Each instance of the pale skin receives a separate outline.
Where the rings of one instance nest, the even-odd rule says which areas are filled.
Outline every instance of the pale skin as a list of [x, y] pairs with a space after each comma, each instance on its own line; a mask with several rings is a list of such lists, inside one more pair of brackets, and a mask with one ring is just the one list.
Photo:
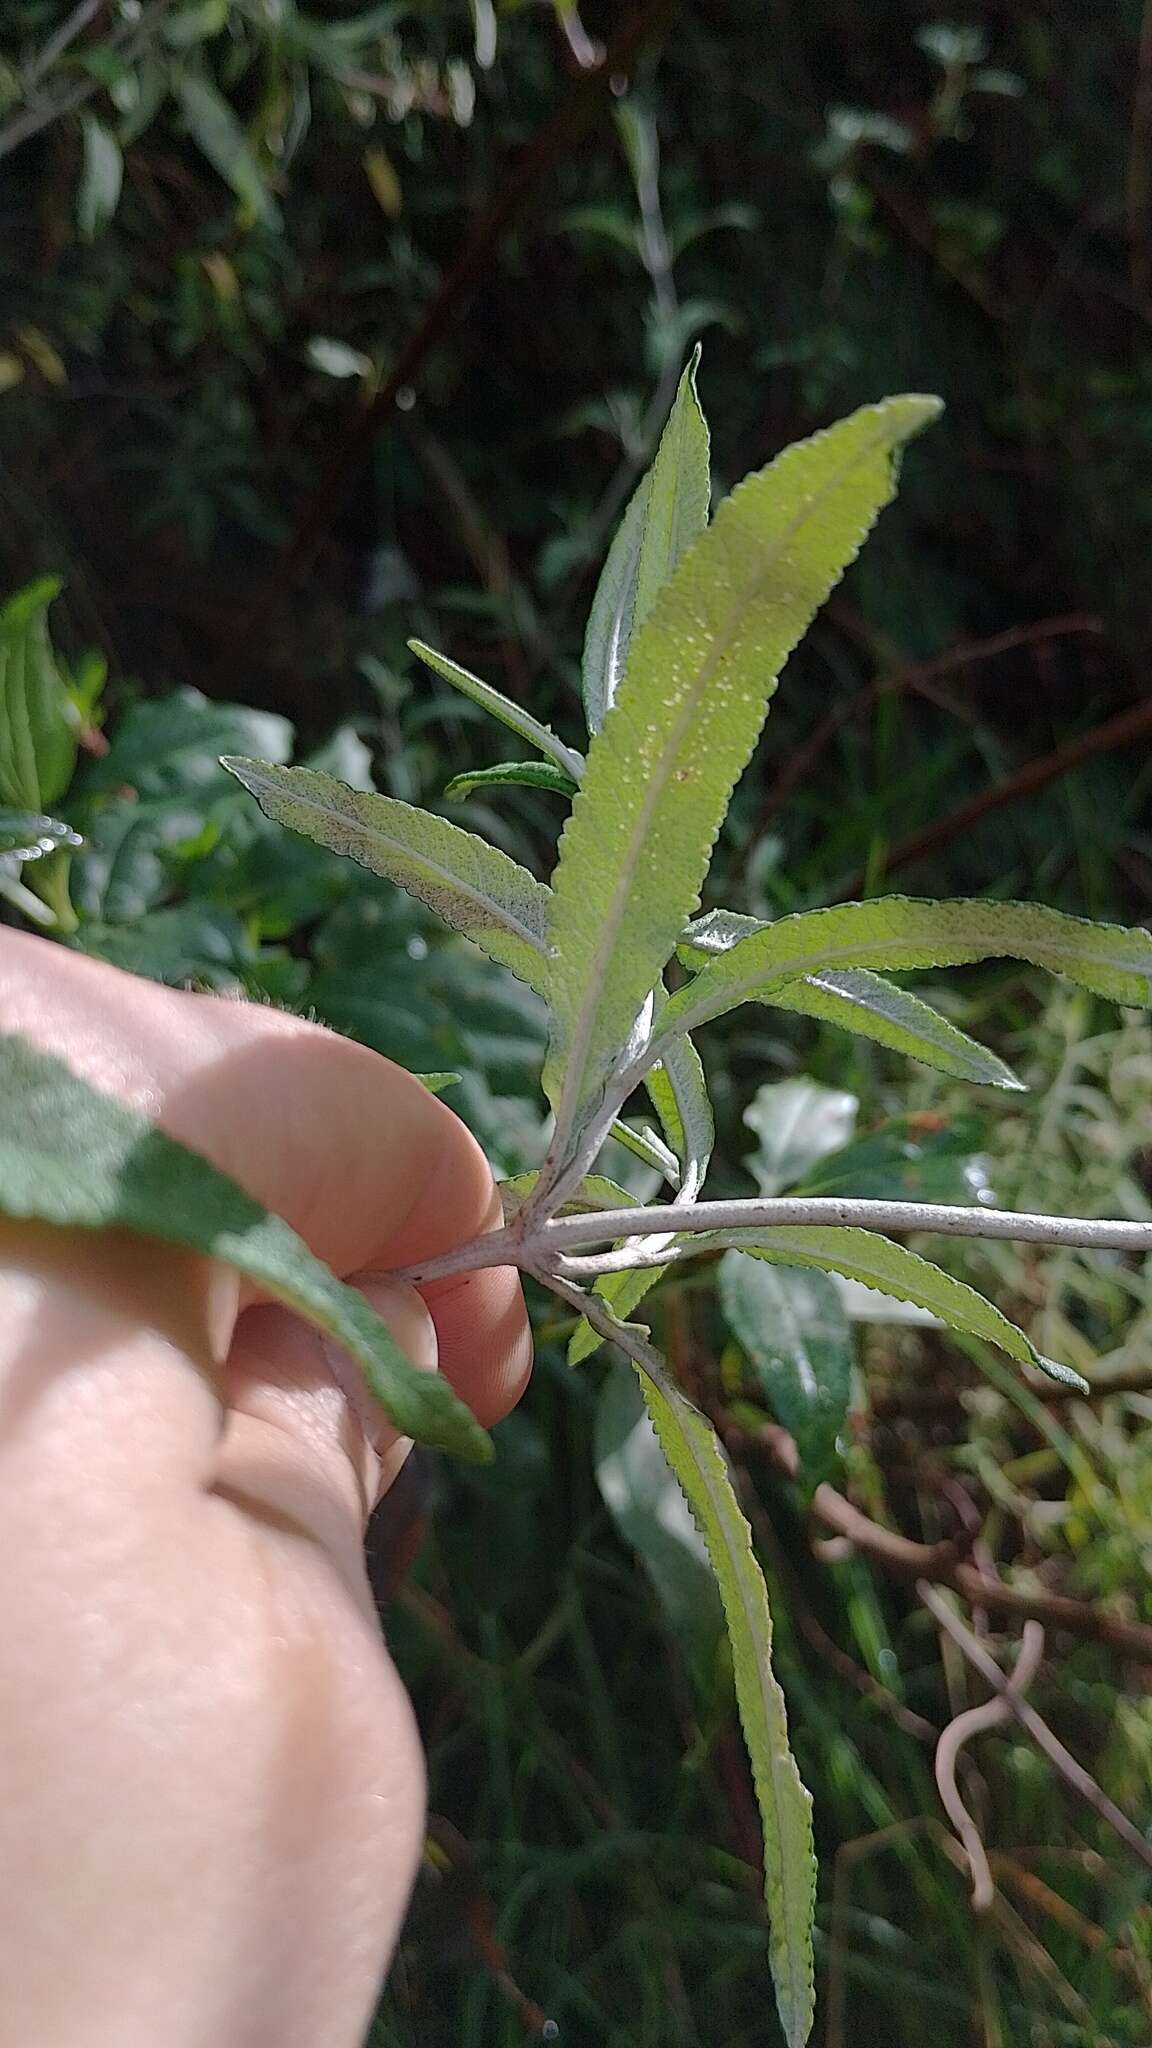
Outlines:
[[[362, 2042], [418, 1863], [424, 1815], [423, 1761], [410, 1706], [381, 1639], [361, 1556], [364, 1522], [407, 1452], [310, 1330], [210, 1262], [125, 1233], [82, 1234], [0, 1220], [0, 2044], [48, 2048], [354, 2048]], [[157, 988], [43, 941], [0, 928], [0, 1032], [21, 1032], [230, 1173], [368, 1295], [415, 1363], [444, 1373], [485, 1424], [509, 1410], [529, 1373], [530, 1338], [517, 1275], [507, 1267], [468, 1272], [415, 1289], [369, 1276], [430, 1260], [499, 1222], [499, 1201], [481, 1151], [449, 1109], [378, 1055], [271, 1009]]]

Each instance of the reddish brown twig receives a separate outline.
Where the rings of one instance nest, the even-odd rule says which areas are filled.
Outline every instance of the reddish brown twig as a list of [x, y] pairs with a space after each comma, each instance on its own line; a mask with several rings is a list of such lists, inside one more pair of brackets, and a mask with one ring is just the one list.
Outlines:
[[[1035, 758], [933, 824], [899, 841], [884, 857], [884, 872], [888, 875], [951, 842], [990, 813], [1044, 789], [1093, 756], [1116, 749], [1152, 733], [1152, 701], [1146, 699], [1046, 754]], [[861, 870], [831, 900], [840, 901], [857, 897], [866, 884]]]
[[1020, 1622], [1036, 1619], [1049, 1629], [1065, 1631], [1102, 1642], [1121, 1655], [1152, 1664], [1152, 1626], [1118, 1618], [1089, 1603], [1037, 1589], [1027, 1591], [987, 1577], [960, 1555], [956, 1546], [948, 1542], [932, 1545], [918, 1544], [870, 1520], [825, 1482], [814, 1491], [811, 1513], [822, 1526], [843, 1537], [893, 1575], [950, 1587], [973, 1605]]
[[809, 775], [837, 732], [849, 721], [888, 695], [908, 691], [920, 691], [961, 668], [969, 667], [1024, 646], [1079, 633], [1098, 634], [1104, 631], [1101, 621], [1088, 614], [1069, 614], [1023, 626], [959, 646], [944, 655], [879, 675], [871, 683], [832, 706], [804, 743], [792, 754], [764, 798], [748, 843], [753, 846], [762, 831]]

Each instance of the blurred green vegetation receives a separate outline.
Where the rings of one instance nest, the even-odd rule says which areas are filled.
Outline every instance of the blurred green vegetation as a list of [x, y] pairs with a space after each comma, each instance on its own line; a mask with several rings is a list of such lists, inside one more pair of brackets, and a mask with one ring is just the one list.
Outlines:
[[[394, 891], [270, 827], [215, 764], [222, 750], [301, 760], [436, 807], [451, 776], [508, 748], [406, 652], [415, 632], [495, 681], [574, 741], [582, 617], [613, 522], [648, 458], [688, 345], [700, 336], [718, 488], [854, 404], [904, 387], [940, 391], [947, 419], [909, 459], [899, 501], [789, 670], [717, 856], [716, 898], [765, 917], [862, 889], [1030, 895], [1089, 914], [1147, 921], [1152, 859], [1149, 555], [1152, 519], [1152, 32], [1136, 4], [874, 5], [746, 0], [625, 8], [183, 0], [95, 6], [7, 0], [0, 51], [0, 595], [58, 576], [51, 628], [75, 709], [80, 765], [24, 807], [63, 814], [42, 872], [0, 842], [8, 915], [75, 906], [75, 943], [140, 972], [296, 1005], [415, 1068], [462, 1072], [452, 1096], [504, 1174], [540, 1156], [539, 1005]], [[418, 1703], [429, 1751], [432, 1819], [425, 1870], [373, 2039], [377, 2046], [723, 2048], [772, 2043], [752, 1801], [706, 1609], [678, 1639], [597, 1483], [628, 1432], [610, 1433], [611, 1367], [564, 1368], [564, 1327], [542, 1306], [538, 1374], [488, 1473], [413, 1464], [373, 1543], [391, 1642]], [[663, 1296], [662, 1336], [685, 1382], [723, 1422], [751, 1504], [777, 1615], [778, 1658], [821, 1847], [820, 2039], [830, 2048], [877, 2036], [910, 2048], [1142, 2048], [1152, 2036], [1150, 1876], [1015, 1727], [979, 1739], [963, 1784], [1001, 1887], [992, 1914], [975, 1917], [932, 1779], [933, 1732], [985, 1694], [901, 1575], [806, 1520], [803, 1494], [772, 1462], [766, 1400], [731, 1342], [707, 1271]], [[884, 1530], [927, 1545], [952, 1536], [1011, 1587], [1063, 1593], [1096, 1616], [1152, 1625], [1152, 1297], [1121, 1258], [954, 1244], [945, 1260], [1024, 1322], [1037, 1343], [1116, 1392], [1086, 1405], [1042, 1396], [984, 1352], [909, 1323], [853, 1323], [853, 1395], [831, 1482]], [[856, 1096], [859, 1139], [838, 1165], [858, 1193], [967, 1179], [1017, 1206], [1147, 1216], [1152, 1175], [1152, 1044], [1146, 1024], [1004, 968], [957, 976], [933, 998], [1015, 1064], [1034, 1092], [1007, 1105], [825, 1032], [744, 1015], [703, 1042], [723, 1131], [714, 1191], [747, 1187], [745, 1110], [763, 1084], [805, 1078]], [[1141, 1828], [1152, 1822], [1148, 1665], [1082, 1633], [1051, 1630], [1033, 1703]], [[458, 813], [543, 873], [560, 815], [552, 797], [526, 788]], [[1011, 1652], [1019, 1623], [995, 1615], [988, 1640]], [[395, 1562], [427, 1523], [418, 1565], [403, 1581]]]

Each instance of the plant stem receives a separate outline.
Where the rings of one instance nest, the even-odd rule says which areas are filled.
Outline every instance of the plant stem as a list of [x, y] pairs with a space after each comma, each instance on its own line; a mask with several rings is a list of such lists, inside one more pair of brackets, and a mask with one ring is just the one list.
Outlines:
[[[741, 1232], [750, 1244], [756, 1231], [784, 1227], [850, 1227], [883, 1232], [925, 1231], [950, 1236], [1010, 1240], [1054, 1246], [1139, 1253], [1152, 1251], [1152, 1223], [1107, 1219], [1062, 1218], [1025, 1212], [866, 1199], [788, 1197], [659, 1205], [529, 1220], [472, 1240], [433, 1260], [398, 1271], [396, 1277], [414, 1284], [491, 1266], [513, 1265], [532, 1270], [551, 1267], [556, 1257], [571, 1250], [637, 1236]], [[566, 1263], [562, 1270], [570, 1280], [619, 1269], [610, 1252], [601, 1260]], [[650, 1255], [639, 1251], [628, 1260], [631, 1266], [668, 1263], [670, 1247]], [[676, 1256], [692, 1253], [692, 1246], [676, 1248]]]

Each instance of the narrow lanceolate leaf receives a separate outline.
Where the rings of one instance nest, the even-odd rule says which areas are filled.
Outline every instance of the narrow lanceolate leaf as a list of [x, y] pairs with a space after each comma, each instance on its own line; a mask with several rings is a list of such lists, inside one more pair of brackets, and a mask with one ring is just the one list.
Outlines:
[[746, 1001], [775, 1002], [782, 986], [802, 976], [862, 968], [917, 970], [1007, 956], [1050, 970], [1101, 996], [1134, 1007], [1152, 1007], [1152, 936], [1146, 930], [1090, 922], [1042, 906], [974, 900], [933, 901], [888, 897], [785, 917], [744, 938], [712, 961], [662, 1009], [653, 1044], [672, 1033], [688, 1031]]
[[267, 816], [400, 885], [491, 957], [538, 990], [543, 982], [550, 891], [504, 853], [444, 819], [390, 797], [354, 790], [323, 772], [225, 756], [222, 763], [252, 793]]
[[550, 762], [525, 761], [504, 763], [461, 773], [446, 785], [444, 795], [447, 801], [462, 800], [477, 789], [522, 786], [545, 790], [571, 798], [575, 795], [578, 785], [570, 776]]
[[[773, 1006], [808, 1015], [863, 1036], [968, 1082], [1020, 1090], [1024, 1086], [1007, 1065], [916, 997], [865, 969], [829, 970], [778, 990], [772, 997]], [[765, 921], [722, 910], [713, 912], [688, 927], [677, 950], [680, 958], [696, 974], [710, 957], [727, 952], [742, 939], [770, 928]]]
[[736, 1498], [722, 1452], [710, 1426], [664, 1372], [655, 1373], [637, 1363], [645, 1404], [664, 1453], [682, 1489], [707, 1548], [720, 1591], [731, 1646], [738, 1708], [751, 1762], [764, 1839], [765, 1894], [769, 1918], [770, 1960], [782, 2029], [789, 2048], [802, 2048], [810, 2033], [814, 2010], [812, 1938], [816, 1876], [810, 1797], [801, 1780], [789, 1746], [785, 1701], [771, 1664], [772, 1620], [763, 1576], [752, 1549], [750, 1532]]
[[860, 969], [832, 970], [790, 983], [773, 997], [773, 1006], [828, 1022], [967, 1082], [1020, 1091], [1025, 1086], [1003, 1061], [948, 1021], [924, 1001], [874, 973]]
[[611, 1125], [610, 1136], [638, 1159], [659, 1171], [672, 1188], [679, 1189], [681, 1173], [680, 1162], [670, 1147], [646, 1125], [638, 1129], [617, 1118]]
[[90, 1087], [63, 1062], [11, 1035], [0, 1037], [0, 1213], [16, 1218], [91, 1229], [123, 1227], [163, 1241], [192, 1248], [235, 1268], [336, 1341], [358, 1361], [370, 1390], [403, 1434], [472, 1458], [490, 1456], [489, 1440], [441, 1377], [413, 1369], [387, 1328], [358, 1292], [340, 1282], [283, 1220], [268, 1211], [203, 1158], [162, 1134], [134, 1111]]
[[660, 1120], [664, 1135], [680, 1165], [679, 1192], [681, 1201], [695, 1200], [705, 1179], [715, 1139], [714, 1119], [703, 1068], [694, 1046], [688, 1038], [679, 1038], [667, 1044], [662, 1060], [645, 1075], [645, 1086]]
[[993, 1343], [1017, 1361], [1038, 1368], [1059, 1381], [1087, 1390], [1082, 1377], [1042, 1355], [1023, 1332], [981, 1295], [909, 1249], [867, 1230], [835, 1226], [783, 1226], [772, 1229], [757, 1227], [753, 1229], [694, 1234], [691, 1244], [692, 1253], [730, 1247], [771, 1262], [838, 1273], [888, 1296], [924, 1308], [953, 1330]]
[[582, 757], [563, 743], [550, 729], [494, 688], [448, 657], [415, 638], [406, 643], [424, 664], [548, 758], [574, 782], [579, 782], [583, 767]]
[[[610, 1210], [631, 1205], [639, 1206], [638, 1198], [605, 1176], [589, 1175], [584, 1178], [572, 1195], [558, 1210], [557, 1214], [585, 1213], [597, 1209]], [[539, 1181], [539, 1172], [533, 1171], [508, 1178], [498, 1183], [505, 1223], [509, 1221], [519, 1212]]]
[[628, 505], [608, 555], [591, 608], [583, 653], [583, 692], [589, 731], [598, 732], [616, 695], [625, 666], [632, 637], [645, 620], [658, 593], [688, 547], [706, 527], [710, 497], [709, 434], [694, 386], [700, 351], [698, 346], [682, 377], [655, 458]]
[[754, 747], [779, 670], [895, 490], [895, 451], [938, 411], [937, 401], [910, 396], [863, 409], [833, 429], [785, 451], [768, 469], [748, 479], [721, 505], [712, 524], [690, 547], [632, 642], [625, 678], [590, 752], [582, 788], [564, 832], [555, 880], [548, 993], [554, 1025], [544, 1084], [557, 1112], [556, 1153], [560, 1164], [602, 1099], [615, 1063], [697, 903], [710, 852], [736, 782]]

